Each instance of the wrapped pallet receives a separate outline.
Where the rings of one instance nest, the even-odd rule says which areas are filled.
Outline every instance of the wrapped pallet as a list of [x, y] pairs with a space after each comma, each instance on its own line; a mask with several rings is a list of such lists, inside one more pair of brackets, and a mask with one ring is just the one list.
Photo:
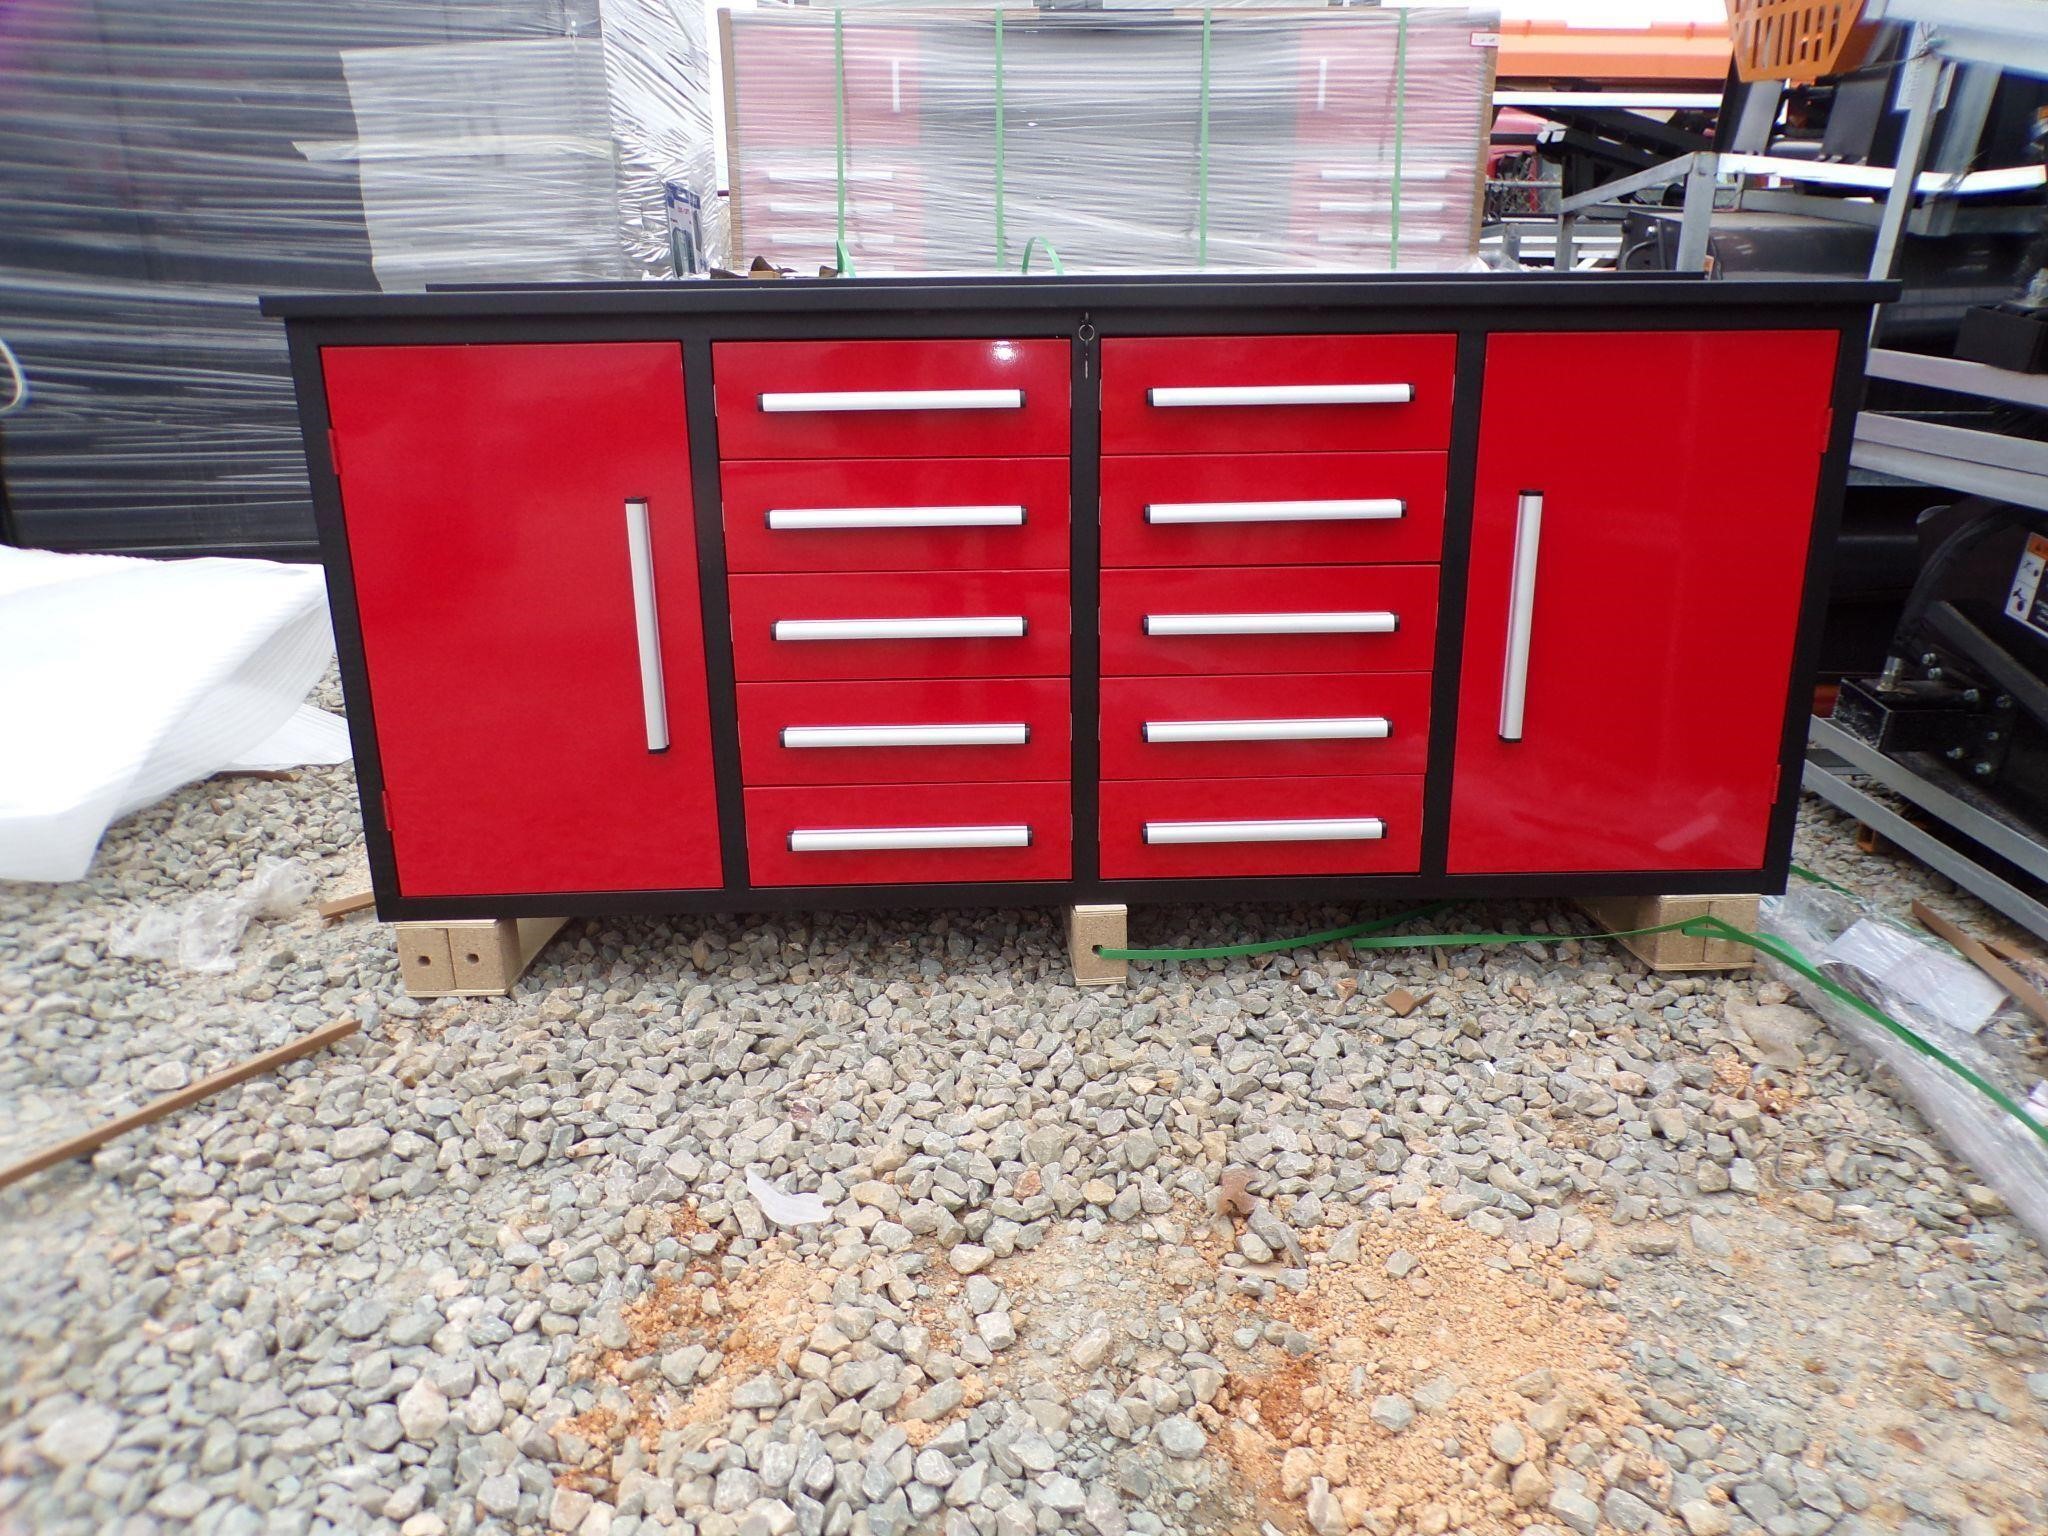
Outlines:
[[1474, 254], [1494, 51], [1491, 17], [1463, 10], [938, 11], [862, 6], [827, 10], [778, 8], [724, 15], [735, 254], [801, 268], [850, 264], [855, 272], [988, 271], [1059, 262], [1068, 270], [1451, 269]]
[[711, 64], [702, 9], [660, 0], [183, 0], [76, 0], [76, 4], [0, 6], [0, 180], [9, 191], [0, 227], [0, 332], [19, 353], [33, 396], [0, 435], [0, 537], [67, 549], [298, 551], [312, 547], [310, 507], [281, 331], [254, 306], [261, 291], [416, 288], [432, 282], [658, 277], [702, 268], [721, 255], [710, 110]]

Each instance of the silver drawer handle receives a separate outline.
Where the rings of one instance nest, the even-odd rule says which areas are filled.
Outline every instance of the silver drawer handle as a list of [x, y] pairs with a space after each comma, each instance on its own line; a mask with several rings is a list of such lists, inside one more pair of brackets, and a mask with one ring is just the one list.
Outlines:
[[1144, 841], [1148, 844], [1199, 844], [1272, 842], [1378, 840], [1385, 836], [1385, 822], [1378, 817], [1283, 820], [1145, 822]]
[[1021, 526], [1025, 521], [1026, 509], [1022, 506], [989, 505], [985, 506], [961, 506], [770, 509], [766, 515], [768, 528], [778, 530], [896, 529], [939, 527], [974, 527]]
[[[1319, 202], [1318, 211], [1325, 214], [1369, 215], [1393, 212], [1397, 205], [1394, 199], [1324, 199]], [[1400, 200], [1398, 206], [1401, 212], [1410, 214], [1439, 213], [1445, 208], [1443, 199], [1409, 199]]]
[[784, 184], [803, 184], [832, 183], [836, 181], [880, 183], [894, 181], [895, 170], [882, 168], [862, 169], [824, 165], [815, 167], [787, 166], [768, 169], [765, 174], [769, 183]]
[[1188, 636], [1292, 634], [1389, 634], [1399, 630], [1398, 614], [1384, 611], [1360, 612], [1176, 614], [1151, 614], [1144, 617], [1144, 633], [1153, 636]]
[[1157, 387], [1147, 390], [1148, 402], [1155, 407], [1220, 407], [1350, 405], [1408, 403], [1414, 399], [1414, 385], [1403, 383], [1378, 383], [1239, 386]]
[[1498, 734], [1502, 740], [1519, 741], [1523, 736], [1527, 682], [1543, 502], [1541, 493], [1524, 491], [1518, 496], [1516, 534], [1512, 558], [1510, 601], [1499, 729]]
[[1145, 521], [1154, 524], [1208, 524], [1399, 519], [1405, 515], [1406, 503], [1401, 498], [1364, 499], [1294, 500], [1149, 504], [1145, 507]]
[[996, 825], [992, 826], [956, 826], [793, 830], [787, 842], [791, 852], [926, 850], [1029, 847], [1032, 841], [1029, 825]]
[[1020, 746], [1029, 744], [1030, 732], [1027, 723], [992, 723], [956, 725], [824, 726], [790, 726], [781, 731], [781, 746], [792, 749], [969, 746]]
[[1142, 726], [1143, 739], [1150, 743], [1181, 743], [1316, 740], [1386, 739], [1391, 733], [1391, 723], [1384, 717], [1322, 717], [1220, 720], [1147, 721]]
[[1018, 638], [1027, 635], [1027, 620], [1021, 616], [969, 616], [965, 617], [774, 621], [773, 634], [776, 641], [835, 641]]
[[624, 503], [628, 555], [647, 746], [649, 752], [665, 751], [670, 744], [661, 654], [660, 631], [652, 560], [649, 503], [643, 499], [630, 499]]
[[760, 409], [767, 413], [815, 413], [937, 410], [992, 410], [1021, 409], [1025, 403], [1022, 389], [993, 389], [829, 391], [762, 393], [759, 398]]
[[1392, 166], [1368, 167], [1325, 167], [1320, 171], [1321, 179], [1333, 181], [1445, 181], [1451, 175], [1447, 167], [1415, 167], [1411, 165], [1402, 168], [1397, 174]]

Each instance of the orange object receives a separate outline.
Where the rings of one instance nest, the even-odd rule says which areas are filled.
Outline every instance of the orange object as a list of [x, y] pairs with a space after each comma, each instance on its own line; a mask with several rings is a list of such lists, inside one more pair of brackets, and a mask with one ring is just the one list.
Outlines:
[[1514, 20], [1500, 26], [1496, 73], [1499, 81], [1697, 82], [1718, 87], [1725, 79], [1731, 56], [1730, 32], [1725, 27], [1688, 23], [1607, 29], [1569, 25], [1553, 20]]
[[1743, 81], [1780, 80], [1807, 82], [1852, 70], [1863, 61], [1880, 29], [1877, 25], [1861, 23], [1862, 0], [1847, 0], [1843, 3], [1816, 3], [1812, 0], [1727, 0], [1735, 64]]

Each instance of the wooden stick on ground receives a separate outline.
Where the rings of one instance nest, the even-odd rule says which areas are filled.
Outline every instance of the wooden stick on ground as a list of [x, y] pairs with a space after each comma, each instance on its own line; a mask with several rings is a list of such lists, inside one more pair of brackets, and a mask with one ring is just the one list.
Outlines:
[[51, 1167], [91, 1153], [129, 1131], [159, 1119], [221, 1091], [320, 1050], [358, 1031], [361, 1022], [352, 1016], [320, 1028], [292, 1042], [223, 1069], [143, 1107], [33, 1155], [0, 1171], [0, 1189]]
[[374, 892], [366, 889], [321, 902], [317, 907], [322, 920], [330, 920], [374, 906], [376, 898]]
[[2003, 960], [1992, 953], [1985, 944], [1917, 900], [1911, 907], [1912, 916], [1925, 928], [1950, 944], [2006, 990], [2026, 1012], [2044, 1024], [2048, 1024], [2048, 998]]

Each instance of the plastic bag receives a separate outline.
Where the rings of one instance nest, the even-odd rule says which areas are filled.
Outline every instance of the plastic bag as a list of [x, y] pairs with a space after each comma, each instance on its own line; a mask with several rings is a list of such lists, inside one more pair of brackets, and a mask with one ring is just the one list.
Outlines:
[[[0, 880], [69, 881], [84, 876], [107, 825], [184, 784], [244, 760], [269, 761], [309, 748], [312, 761], [339, 761], [347, 755], [339, 721], [307, 741], [299, 706], [335, 654], [320, 568], [230, 559], [154, 560], [0, 549], [0, 755]], [[295, 721], [294, 740], [276, 740]]]
[[[2019, 1043], [2032, 1026], [2000, 995], [1987, 1009], [1978, 983], [1988, 980], [1944, 941], [1889, 917], [1849, 893], [1806, 883], [1760, 903], [1760, 930], [1801, 954], [1832, 982], [1878, 1009], [2024, 1106], [2039, 1124], [2048, 1093]], [[1923, 1117], [2006, 1203], [2043, 1249], [2048, 1249], [2048, 1143], [1965, 1079], [1839, 998], [1766, 956], [1766, 967], [1827, 1021], [1839, 1038], [1892, 1072]]]
[[314, 875], [302, 863], [292, 860], [263, 860], [250, 880], [233, 893], [203, 893], [173, 907], [146, 908], [133, 925], [110, 935], [108, 950], [117, 957], [171, 962], [187, 971], [222, 972], [234, 970], [235, 953], [250, 922], [256, 918], [280, 918], [300, 910], [311, 900], [317, 887]]

